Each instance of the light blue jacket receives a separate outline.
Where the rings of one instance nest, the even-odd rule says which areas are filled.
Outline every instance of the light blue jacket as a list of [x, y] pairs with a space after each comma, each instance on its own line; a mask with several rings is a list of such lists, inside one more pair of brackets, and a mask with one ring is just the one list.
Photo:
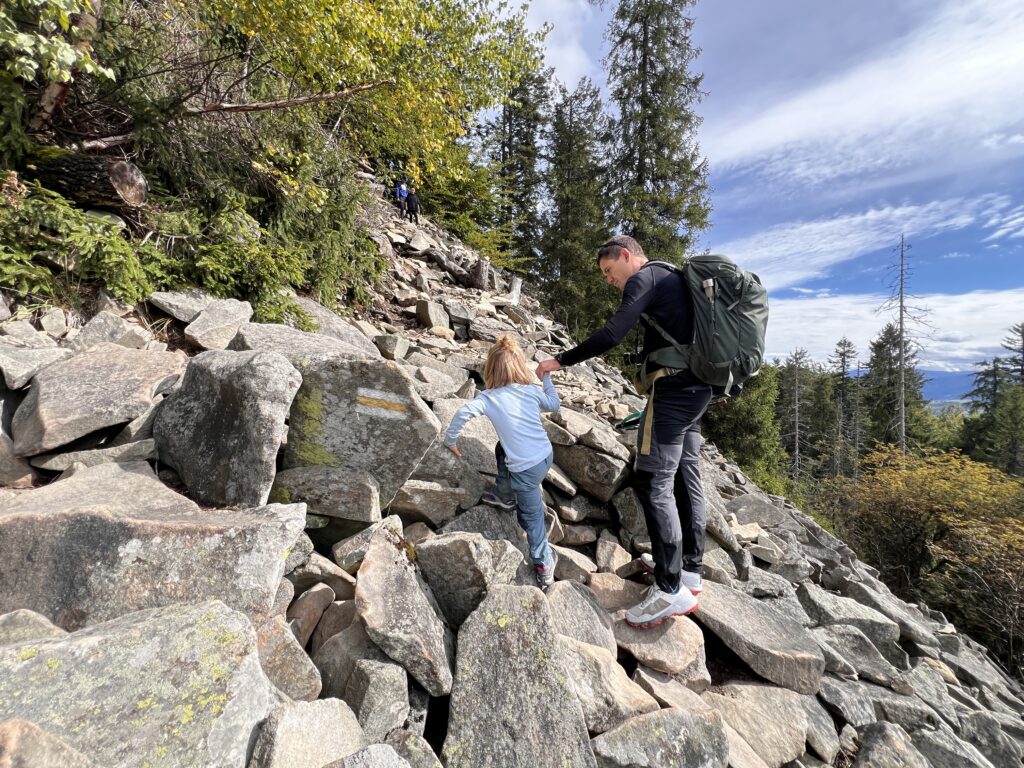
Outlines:
[[487, 416], [493, 425], [506, 455], [506, 465], [511, 472], [522, 472], [545, 460], [552, 450], [550, 442], [542, 425], [540, 415], [541, 411], [554, 411], [560, 409], [560, 400], [549, 374], [543, 378], [543, 389], [533, 384], [514, 384], [481, 392], [475, 399], [459, 408], [455, 414], [445, 436], [445, 446], [456, 447], [458, 436], [467, 421], [476, 416]]

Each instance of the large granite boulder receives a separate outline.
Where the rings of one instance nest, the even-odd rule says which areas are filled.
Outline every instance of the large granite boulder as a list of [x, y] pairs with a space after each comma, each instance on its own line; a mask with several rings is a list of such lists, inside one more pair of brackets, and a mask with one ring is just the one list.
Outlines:
[[532, 587], [495, 586], [460, 629], [455, 678], [450, 704], [450, 718], [442, 758], [447, 768], [476, 768], [490, 765], [505, 768], [596, 768], [581, 705], [570, 687], [556, 648], [556, 637], [543, 593]]
[[329, 467], [296, 467], [277, 472], [269, 500], [282, 503], [305, 502], [308, 513], [359, 524], [371, 524], [381, 520], [380, 496], [376, 481], [364, 472], [355, 472]]
[[277, 454], [286, 433], [285, 420], [301, 381], [300, 375], [284, 356], [275, 352], [212, 351], [200, 354], [190, 361], [180, 389], [163, 404], [156, 418], [154, 434], [162, 460], [175, 468], [192, 495], [202, 502], [213, 505], [259, 505], [267, 502], [275, 476]]
[[79, 752], [71, 748], [59, 738], [42, 730], [35, 724], [26, 720], [11, 719], [0, 723], [0, 765], [4, 768], [94, 768], [95, 764]]
[[318, 326], [315, 333], [338, 340], [365, 353], [368, 357], [379, 358], [380, 353], [370, 339], [350, 323], [317, 302], [306, 297], [296, 296], [293, 300], [304, 311], [310, 315]]
[[291, 410], [289, 435], [283, 456], [284, 467], [324, 466], [362, 472], [375, 478], [379, 487], [382, 508], [388, 504], [415, 469], [421, 458], [438, 436], [440, 425], [428, 407], [416, 393], [413, 384], [396, 363], [382, 360], [349, 360], [331, 358], [322, 360], [308, 359], [298, 363], [303, 381]]
[[216, 601], [140, 611], [60, 637], [0, 647], [0, 721], [17, 718], [29, 720], [105, 768], [151, 765], [185, 768], [216, 766], [246, 768], [252, 741], [273, 703], [272, 687], [260, 668], [255, 634], [247, 617]]
[[627, 477], [628, 471], [626, 462], [582, 445], [569, 446], [553, 445], [555, 462], [576, 484], [601, 501], [609, 501]]
[[286, 702], [276, 705], [261, 727], [248, 768], [298, 768], [302, 766], [321, 766], [355, 753], [367, 746], [367, 740], [353, 712], [345, 702], [332, 698], [315, 701]]
[[88, 352], [55, 362], [38, 371], [34, 377], [28, 395], [15, 412], [11, 427], [15, 453], [20, 456], [32, 456], [67, 444], [90, 433], [120, 424], [128, 423], [148, 410], [164, 390], [175, 383], [184, 370], [187, 358], [180, 354], [129, 349], [115, 344], [100, 344]]
[[670, 765], [691, 768], [725, 768], [729, 763], [730, 751], [722, 716], [714, 711], [695, 712], [678, 709], [664, 709], [632, 718], [616, 728], [593, 739], [593, 749], [600, 768], [665, 768]]
[[617, 654], [618, 648], [613, 627], [614, 623], [607, 611], [603, 608], [592, 591], [584, 585], [575, 581], [561, 581], [555, 583], [545, 591], [551, 614], [554, 628], [557, 633], [573, 638], [581, 642], [606, 649], [613, 657]]
[[389, 528], [381, 527], [372, 537], [359, 570], [355, 597], [357, 610], [369, 637], [389, 656], [404, 667], [433, 696], [447, 695], [451, 691], [454, 638], [429, 587], [423, 581], [417, 567], [411, 559], [412, 547]]
[[0, 614], [0, 646], [22, 642], [35, 639], [45, 639], [64, 635], [67, 633], [55, 625], [42, 615], [27, 609], [19, 609], [8, 613]]
[[252, 350], [268, 352], [276, 352], [285, 356], [294, 365], [307, 358], [342, 357], [348, 359], [371, 359], [380, 356], [368, 352], [365, 345], [356, 346], [336, 338], [319, 334], [309, 333], [280, 324], [246, 323], [240, 327], [227, 348], [233, 350]]
[[770, 767], [777, 768], [804, 755], [808, 721], [800, 695], [790, 690], [757, 683], [735, 682], [720, 686], [703, 694], [704, 701], [722, 713], [725, 720]]
[[283, 573], [287, 552], [302, 532], [305, 519], [304, 505], [275, 505], [245, 510], [202, 510], [193, 502], [164, 486], [145, 463], [123, 465], [106, 464], [80, 470], [68, 478], [0, 501], [0, 613], [24, 607], [39, 612], [64, 629], [72, 630], [145, 608], [216, 598], [255, 618], [269, 614]]
[[194, 345], [206, 350], [224, 350], [235, 336], [240, 326], [248, 322], [253, 312], [251, 303], [229, 298], [227, 299], [214, 299], [189, 323], [184, 332], [186, 338]]
[[23, 346], [11, 341], [5, 341], [6, 337], [0, 337], [0, 371], [3, 375], [3, 380], [10, 389], [19, 389], [27, 385], [34, 375], [43, 368], [52, 363], [70, 356], [72, 352], [68, 349], [56, 347], [37, 347]]
[[774, 609], [739, 591], [705, 580], [700, 609], [694, 614], [698, 621], [715, 634], [756, 672], [770, 681], [798, 692], [810, 694], [816, 693], [825, 667], [825, 660], [817, 643], [807, 630]]
[[931, 768], [931, 764], [916, 748], [907, 732], [898, 725], [886, 722], [880, 722], [866, 726], [863, 730], [861, 747], [854, 763], [854, 768], [891, 768], [896, 765], [905, 768]]

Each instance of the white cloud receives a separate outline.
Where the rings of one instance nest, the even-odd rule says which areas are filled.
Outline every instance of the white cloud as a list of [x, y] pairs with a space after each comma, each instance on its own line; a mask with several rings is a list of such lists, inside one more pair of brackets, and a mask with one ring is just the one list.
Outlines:
[[977, 198], [934, 201], [927, 204], [880, 207], [857, 213], [840, 215], [827, 219], [783, 223], [747, 237], [711, 246], [711, 250], [727, 254], [747, 269], [756, 272], [770, 291], [791, 287], [811, 279], [827, 275], [830, 267], [896, 245], [901, 231], [910, 239], [930, 237], [940, 233], [963, 229], [984, 219], [988, 227], [1004, 227], [1007, 220], [1005, 210], [1010, 202], [1005, 198], [988, 195]]
[[936, 12], [932, 21], [891, 44], [877, 57], [766, 109], [752, 118], [748, 110], [729, 119], [706, 123], [701, 138], [702, 147], [718, 170], [744, 171], [778, 181], [816, 184], [842, 176], [894, 174], [922, 177], [948, 172], [952, 167], [992, 162], [995, 156], [1024, 154], [1024, 140], [1017, 141], [1024, 119], [1024, 46], [1024, 4], [1017, 0], [950, 0]]
[[[978, 291], [962, 294], [933, 294], [922, 297], [915, 303], [930, 310], [929, 321], [936, 329], [932, 338], [921, 338], [920, 367], [927, 369], [952, 370], [971, 370], [973, 363], [1000, 353], [1000, 343], [1009, 327], [1024, 320], [1024, 287], [1001, 291]], [[824, 363], [840, 338], [846, 336], [856, 345], [862, 361], [866, 362], [870, 353], [870, 342], [891, 318], [875, 311], [885, 300], [886, 296], [862, 294], [819, 298], [778, 299], [771, 301], [767, 343], [767, 358], [783, 358], [798, 347], [806, 348], [814, 359]]]

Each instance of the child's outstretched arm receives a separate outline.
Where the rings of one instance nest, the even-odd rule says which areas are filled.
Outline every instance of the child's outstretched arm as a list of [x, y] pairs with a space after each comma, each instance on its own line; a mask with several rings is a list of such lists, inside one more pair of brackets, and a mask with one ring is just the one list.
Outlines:
[[477, 398], [462, 406], [455, 413], [445, 434], [444, 445], [457, 456], [461, 455], [457, 447], [457, 439], [464, 426], [471, 418], [485, 414], [485, 402], [481, 399]]
[[542, 378], [543, 395], [540, 408], [544, 411], [556, 411], [560, 409], [560, 399], [556, 389], [552, 381], [550, 373], [546, 373]]

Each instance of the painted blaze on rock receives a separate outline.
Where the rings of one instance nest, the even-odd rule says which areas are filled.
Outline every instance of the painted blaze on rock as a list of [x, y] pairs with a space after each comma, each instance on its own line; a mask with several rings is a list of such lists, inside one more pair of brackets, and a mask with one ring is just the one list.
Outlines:
[[378, 480], [382, 505], [388, 503], [412, 473], [440, 430], [440, 424], [429, 408], [416, 393], [412, 382], [395, 362], [382, 360], [311, 360], [298, 363], [303, 382], [291, 408], [289, 437], [284, 452], [284, 467], [325, 466], [365, 472]]

